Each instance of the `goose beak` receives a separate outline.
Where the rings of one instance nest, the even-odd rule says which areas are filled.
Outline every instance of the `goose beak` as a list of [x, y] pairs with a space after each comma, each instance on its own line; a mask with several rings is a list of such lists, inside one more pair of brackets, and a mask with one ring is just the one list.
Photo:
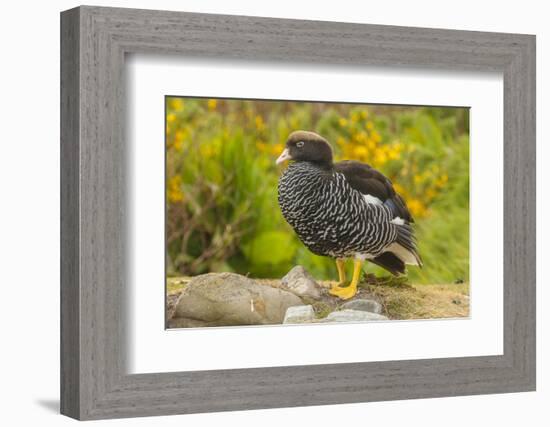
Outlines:
[[292, 158], [287, 147], [284, 150], [278, 158], [277, 157], [276, 164], [278, 165], [284, 162], [284, 161], [292, 159]]

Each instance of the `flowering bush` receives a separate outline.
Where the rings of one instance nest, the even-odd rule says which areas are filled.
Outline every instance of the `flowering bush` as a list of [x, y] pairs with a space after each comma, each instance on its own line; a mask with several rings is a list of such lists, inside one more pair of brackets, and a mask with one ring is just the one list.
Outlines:
[[[420, 251], [425, 263], [424, 269], [410, 268], [410, 280], [425, 283], [439, 283], [468, 279], [469, 258], [469, 165], [468, 110], [463, 108], [441, 108], [236, 100], [183, 98], [167, 97], [166, 102], [166, 143], [167, 257], [169, 274], [193, 275], [209, 271], [233, 271], [260, 277], [279, 277], [296, 264], [302, 264], [320, 278], [333, 278], [336, 270], [331, 260], [311, 254], [300, 242], [281, 216], [277, 203], [277, 182], [280, 171], [274, 161], [283, 149], [288, 133], [300, 129], [317, 131], [332, 143], [336, 160], [353, 159], [368, 163], [388, 176], [407, 203], [416, 221]], [[380, 275], [378, 267], [371, 265], [366, 268]]]

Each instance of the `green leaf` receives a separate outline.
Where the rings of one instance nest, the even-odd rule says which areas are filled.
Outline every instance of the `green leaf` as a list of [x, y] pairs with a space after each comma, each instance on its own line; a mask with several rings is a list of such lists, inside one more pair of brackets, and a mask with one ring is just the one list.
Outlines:
[[275, 265], [290, 261], [293, 257], [296, 249], [293, 243], [292, 236], [287, 233], [279, 231], [267, 231], [259, 234], [244, 246], [243, 251], [252, 264], [270, 264]]

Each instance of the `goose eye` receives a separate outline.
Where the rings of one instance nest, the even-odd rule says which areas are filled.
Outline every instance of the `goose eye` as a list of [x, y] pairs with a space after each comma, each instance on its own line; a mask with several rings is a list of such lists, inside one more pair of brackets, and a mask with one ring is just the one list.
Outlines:
[[303, 141], [299, 141], [296, 143], [296, 147], [298, 148], [302, 148], [304, 146], [304, 142]]

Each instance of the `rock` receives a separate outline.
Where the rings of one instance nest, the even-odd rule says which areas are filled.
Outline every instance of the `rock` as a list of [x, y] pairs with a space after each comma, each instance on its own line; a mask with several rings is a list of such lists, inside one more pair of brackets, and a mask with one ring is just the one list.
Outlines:
[[371, 312], [363, 311], [346, 309], [346, 310], [332, 312], [324, 319], [322, 319], [322, 322], [358, 322], [380, 320], [390, 320], [385, 316]]
[[368, 299], [357, 299], [355, 300], [349, 301], [341, 305], [341, 309], [345, 309], [361, 311], [369, 312], [378, 314], [382, 314], [382, 308], [381, 304], [374, 300]]
[[172, 318], [174, 314], [176, 309], [176, 305], [179, 297], [179, 294], [170, 294], [166, 296], [167, 300], [167, 309], [166, 311], [167, 319], [171, 319]]
[[308, 323], [315, 320], [315, 314], [312, 305], [303, 305], [301, 306], [295, 306], [289, 307], [286, 311], [283, 323], [285, 324], [302, 323]]
[[[176, 325], [198, 325], [197, 321], [204, 322], [204, 326], [260, 325], [265, 324], [279, 324], [283, 322], [287, 307], [303, 305], [299, 297], [288, 291], [260, 284], [244, 276], [232, 273], [210, 273], [194, 277], [188, 284], [178, 299], [175, 311], [170, 323]], [[178, 327], [189, 327], [187, 326], [174, 326]]]
[[301, 266], [296, 266], [290, 270], [281, 280], [282, 285], [294, 293], [299, 296], [305, 296], [317, 299], [321, 297], [319, 286], [310, 274]]

